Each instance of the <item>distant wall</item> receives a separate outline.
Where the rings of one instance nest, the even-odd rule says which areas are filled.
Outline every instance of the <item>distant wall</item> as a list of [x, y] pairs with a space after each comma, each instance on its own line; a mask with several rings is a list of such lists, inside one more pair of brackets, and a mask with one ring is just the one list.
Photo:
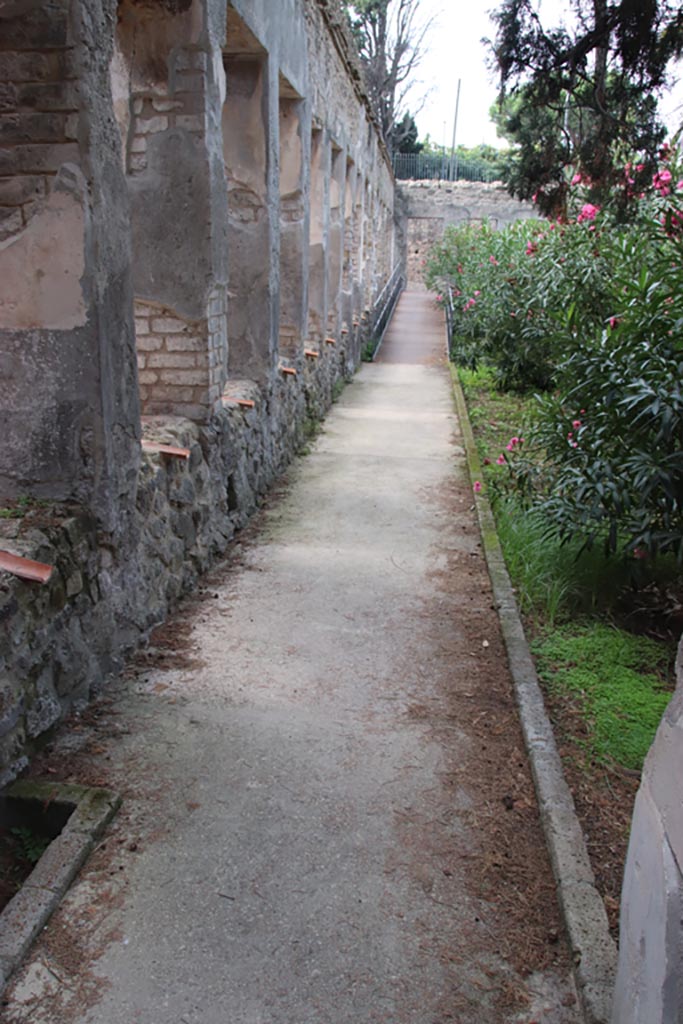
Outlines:
[[403, 241], [407, 254], [408, 280], [411, 288], [422, 284], [422, 262], [430, 248], [442, 235], [445, 227], [452, 224], [489, 222], [497, 229], [519, 220], [537, 217], [533, 205], [513, 199], [500, 183], [465, 182], [440, 182], [428, 181], [401, 181], [397, 187], [397, 205], [403, 225]]

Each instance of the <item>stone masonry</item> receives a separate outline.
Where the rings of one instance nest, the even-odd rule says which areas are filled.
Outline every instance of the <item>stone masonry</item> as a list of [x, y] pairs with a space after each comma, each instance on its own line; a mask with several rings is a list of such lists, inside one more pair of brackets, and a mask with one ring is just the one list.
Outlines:
[[[0, 570], [0, 785], [20, 772], [45, 733], [75, 705], [81, 705], [221, 554], [326, 410], [341, 382], [355, 369], [388, 282], [400, 287], [400, 257], [392, 238], [393, 179], [335, 0], [232, 0], [0, 0], [0, 370], [3, 378], [0, 549], [55, 567], [44, 587]], [[153, 443], [187, 449], [187, 458], [157, 451]], [[370, 244], [381, 209], [383, 240]]]
[[537, 213], [531, 204], [513, 199], [501, 183], [429, 181], [401, 181], [397, 189], [397, 211], [402, 228], [407, 256], [407, 276], [411, 284], [422, 284], [421, 266], [432, 245], [442, 237], [446, 225], [487, 222], [497, 229], [519, 220], [537, 217]]

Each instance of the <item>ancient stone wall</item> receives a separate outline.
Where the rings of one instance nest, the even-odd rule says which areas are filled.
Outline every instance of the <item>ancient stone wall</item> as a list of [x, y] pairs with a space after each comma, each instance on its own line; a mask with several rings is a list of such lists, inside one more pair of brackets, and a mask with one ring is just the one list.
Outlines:
[[619, 962], [612, 1021], [616, 1024], [683, 1024], [683, 644], [681, 640], [677, 663], [677, 688], [663, 719], [645, 763], [635, 806], [622, 894]]
[[401, 181], [397, 188], [403, 244], [406, 254], [408, 279], [412, 287], [422, 285], [422, 271], [423, 261], [432, 245], [441, 238], [446, 226], [453, 224], [489, 222], [496, 229], [517, 221], [536, 217], [537, 213], [531, 204], [515, 200], [500, 183], [430, 181]]
[[[330, 404], [339, 385], [355, 368], [386, 284], [400, 285], [392, 226], [393, 178], [362, 90], [349, 41], [333, 0], [119, 0], [1, 0], [0, 17], [0, 362], [4, 390], [0, 419], [5, 443], [0, 450], [0, 549], [54, 567], [49, 582], [42, 586], [0, 570], [0, 784], [17, 774], [45, 732], [103, 681], [222, 552]], [[158, 452], [159, 443], [189, 449], [189, 459]]]

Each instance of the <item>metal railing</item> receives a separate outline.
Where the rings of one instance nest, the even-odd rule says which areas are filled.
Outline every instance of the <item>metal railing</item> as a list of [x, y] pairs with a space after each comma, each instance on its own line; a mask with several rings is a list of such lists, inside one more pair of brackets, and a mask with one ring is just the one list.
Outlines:
[[491, 166], [480, 161], [461, 159], [456, 154], [452, 162], [449, 155], [398, 153], [394, 155], [393, 164], [395, 178], [399, 180], [462, 180], [480, 182], [491, 182], [500, 179], [501, 175]]
[[451, 286], [447, 285], [445, 293], [446, 298], [445, 309], [447, 328], [447, 336], [446, 340], [447, 358], [450, 359], [454, 325], [454, 298]]
[[371, 314], [370, 325], [371, 338], [377, 341], [371, 358], [377, 354], [397, 302], [405, 286], [405, 278], [402, 264], [398, 263], [374, 304]]

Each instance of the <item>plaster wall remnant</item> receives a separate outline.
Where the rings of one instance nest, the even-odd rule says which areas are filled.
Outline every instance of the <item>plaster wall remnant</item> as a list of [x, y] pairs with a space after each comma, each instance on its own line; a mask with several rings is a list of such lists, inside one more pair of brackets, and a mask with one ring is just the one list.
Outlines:
[[537, 218], [537, 213], [532, 204], [513, 199], [501, 183], [457, 182], [428, 181], [401, 181], [397, 187], [397, 219], [402, 237], [401, 246], [405, 249], [408, 279], [414, 287], [422, 285], [422, 262], [435, 242], [441, 238], [446, 227], [450, 225], [487, 222], [497, 229], [520, 220]]
[[[107, 676], [216, 560], [305, 439], [305, 424], [325, 413], [338, 384], [357, 365], [367, 329], [393, 271], [392, 288], [400, 289], [399, 252], [388, 237], [380, 263], [367, 239], [378, 231], [366, 195], [391, 218], [394, 184], [344, 29], [328, 0], [118, 0], [17, 0], [0, 6], [0, 371], [4, 385], [0, 422], [5, 442], [0, 457], [0, 548], [55, 566], [43, 587], [0, 572], [0, 785], [20, 773], [42, 735]], [[190, 449], [188, 461], [140, 447], [140, 438]], [[296, 376], [281, 373], [281, 360], [297, 369]]]
[[616, 1024], [683, 1024], [683, 639], [679, 646], [676, 669], [677, 687], [665, 713], [643, 768], [641, 783], [636, 799], [622, 893], [619, 960], [612, 1021]]
[[4, 442], [0, 463], [0, 493], [6, 500], [30, 493], [38, 498], [79, 501], [94, 510], [104, 530], [119, 537], [126, 533], [127, 511], [136, 494], [140, 431], [133, 331], [129, 230], [125, 184], [115, 124], [108, 66], [113, 50], [111, 22], [99, 3], [90, 9], [67, 0], [54, 0], [42, 5], [19, 1], [0, 17], [0, 372], [4, 384], [0, 421]]

